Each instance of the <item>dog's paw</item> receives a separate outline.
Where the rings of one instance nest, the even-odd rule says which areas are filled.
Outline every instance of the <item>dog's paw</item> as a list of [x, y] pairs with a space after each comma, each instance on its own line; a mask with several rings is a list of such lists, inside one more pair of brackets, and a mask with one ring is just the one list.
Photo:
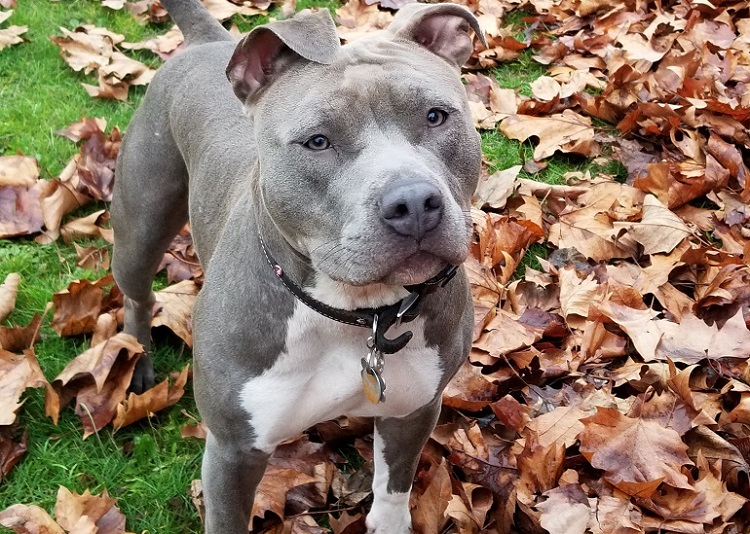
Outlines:
[[408, 492], [405, 499], [395, 499], [396, 501], [403, 500], [403, 502], [390, 502], [376, 499], [369, 514], [366, 519], [367, 534], [409, 534], [413, 532], [412, 529], [411, 517], [408, 506]]
[[141, 394], [154, 386], [155, 380], [153, 366], [150, 356], [144, 354], [136, 364], [129, 389], [129, 391], [137, 394]]

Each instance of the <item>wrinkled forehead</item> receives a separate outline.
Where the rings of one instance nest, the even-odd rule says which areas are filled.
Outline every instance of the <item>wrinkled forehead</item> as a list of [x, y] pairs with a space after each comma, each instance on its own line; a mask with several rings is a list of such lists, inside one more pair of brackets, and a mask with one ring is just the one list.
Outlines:
[[[330, 65], [311, 63], [303, 64], [277, 81], [280, 87], [270, 89], [275, 95], [294, 94], [294, 99], [285, 98], [282, 103], [272, 96], [264, 99], [262, 114], [267, 115], [283, 104], [285, 110], [294, 113], [302, 122], [315, 121], [318, 116], [329, 119], [345, 114], [350, 116], [363, 115], [398, 118], [399, 114], [427, 110], [434, 107], [453, 112], [465, 109], [465, 92], [457, 70], [437, 56], [417, 45], [376, 38], [370, 39], [364, 38], [341, 48], [338, 58]], [[286, 121], [269, 125], [275, 129], [295, 128], [295, 124]]]

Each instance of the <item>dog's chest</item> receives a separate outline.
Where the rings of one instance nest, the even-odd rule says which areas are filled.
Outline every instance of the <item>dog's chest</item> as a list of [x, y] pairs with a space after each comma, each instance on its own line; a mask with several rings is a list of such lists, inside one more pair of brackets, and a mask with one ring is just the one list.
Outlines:
[[386, 355], [383, 376], [386, 386], [385, 401], [374, 406], [364, 397], [361, 376], [361, 360], [367, 353], [366, 343], [369, 333], [367, 329], [341, 324], [326, 318], [297, 301], [292, 317], [288, 321], [285, 351], [281, 353], [273, 366], [260, 375], [247, 381], [241, 391], [241, 402], [248, 415], [256, 440], [255, 447], [270, 451], [280, 442], [293, 436], [316, 423], [343, 415], [400, 417], [408, 414], [431, 401], [435, 396], [442, 372], [437, 349], [426, 345], [423, 329], [424, 322], [420, 317], [408, 324], [392, 328], [387, 335], [392, 338], [406, 330], [410, 330], [415, 334], [407, 346], [396, 354]]

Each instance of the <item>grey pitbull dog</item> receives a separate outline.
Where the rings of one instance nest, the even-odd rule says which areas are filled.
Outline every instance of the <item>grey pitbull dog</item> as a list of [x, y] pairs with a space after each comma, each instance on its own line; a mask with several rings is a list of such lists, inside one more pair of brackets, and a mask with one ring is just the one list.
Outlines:
[[[480, 32], [475, 18], [461, 6], [446, 4], [405, 6], [388, 29], [342, 47], [328, 11], [309, 12], [256, 28], [238, 44], [203, 9], [198, 0], [162, 0], [186, 37], [189, 47], [159, 69], [129, 127], [118, 159], [112, 218], [115, 234], [114, 275], [125, 296], [125, 328], [149, 350], [153, 276], [170, 239], [190, 218], [196, 249], [207, 274], [194, 311], [194, 388], [199, 411], [209, 431], [202, 468], [208, 534], [246, 534], [255, 490], [275, 446], [318, 422], [342, 415], [375, 417], [373, 504], [366, 521], [370, 533], [403, 534], [410, 530], [409, 494], [420, 452], [437, 420], [442, 390], [468, 354], [472, 335], [472, 306], [465, 273], [459, 266], [468, 254], [471, 229], [468, 207], [479, 176], [481, 151], [458, 72], [473, 48], [469, 31]], [[131, 387], [138, 391], [153, 386], [152, 362], [146, 357], [139, 362]]]

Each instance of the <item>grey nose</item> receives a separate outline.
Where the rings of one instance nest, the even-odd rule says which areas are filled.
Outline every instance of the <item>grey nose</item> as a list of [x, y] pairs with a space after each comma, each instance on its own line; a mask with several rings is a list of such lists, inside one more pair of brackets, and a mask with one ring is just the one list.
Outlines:
[[380, 216], [382, 220], [400, 234], [413, 237], [419, 240], [428, 232], [437, 226], [441, 219], [443, 211], [443, 198], [438, 188], [426, 181], [403, 181], [393, 185], [382, 195], [380, 205]]

